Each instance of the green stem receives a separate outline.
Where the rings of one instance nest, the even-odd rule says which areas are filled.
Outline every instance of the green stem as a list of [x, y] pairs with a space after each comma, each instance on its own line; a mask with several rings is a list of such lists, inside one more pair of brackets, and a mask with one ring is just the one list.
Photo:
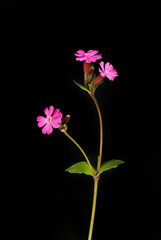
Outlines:
[[101, 113], [97, 100], [94, 94], [95, 93], [91, 94], [90, 95], [94, 101], [95, 104], [98, 112], [100, 124], [100, 147], [98, 159], [97, 170], [96, 176], [99, 172], [99, 170], [101, 165], [102, 155], [103, 139], [103, 125]]
[[95, 214], [96, 206], [97, 194], [98, 186], [98, 182], [99, 178], [98, 177], [94, 177], [94, 188], [93, 199], [93, 203], [91, 217], [90, 226], [89, 231], [88, 240], [91, 240], [92, 238], [93, 229]]
[[91, 164], [87, 156], [84, 151], [76, 141], [65, 131], [63, 133], [76, 145], [83, 154], [91, 170], [93, 174], [94, 177], [95, 173]]

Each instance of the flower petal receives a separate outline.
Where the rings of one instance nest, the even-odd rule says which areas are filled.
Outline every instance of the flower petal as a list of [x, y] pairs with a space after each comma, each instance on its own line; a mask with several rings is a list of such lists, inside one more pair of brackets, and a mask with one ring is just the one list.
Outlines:
[[51, 116], [52, 115], [54, 111], [54, 107], [52, 106], [49, 107], [48, 116]]
[[109, 74], [106, 76], [110, 79], [109, 80], [113, 81], [115, 77], [116, 76], [114, 76], [110, 74]]
[[104, 71], [104, 62], [102, 60], [99, 64], [103, 71]]
[[59, 125], [60, 122], [51, 122], [52, 125], [54, 129], [55, 127], [55, 129], [60, 127], [60, 123]]
[[90, 56], [90, 60], [93, 62], [95, 62], [103, 57], [101, 55], [97, 55], [95, 56]]
[[86, 60], [86, 63], [91, 63], [91, 57], [90, 56], [86, 56], [86, 59], [83, 60]]
[[60, 109], [55, 109], [53, 116], [57, 114], [58, 112], [59, 114]]
[[110, 63], [108, 61], [105, 65], [105, 70], [109, 70], [109, 67]]
[[102, 61], [99, 63], [101, 68], [102, 68], [102, 71], [106, 70], [104, 68], [104, 62]]
[[43, 121], [38, 122], [38, 127], [42, 127], [43, 126], [47, 123], [46, 119]]
[[44, 111], [45, 115], [49, 116], [48, 115], [48, 113], [49, 111], [47, 106]]
[[117, 72], [114, 68], [114, 70], [110, 72], [106, 75], [109, 79], [110, 80], [112, 80], [113, 81], [116, 76], [118, 76]]
[[49, 127], [50, 123], [48, 122], [42, 129], [42, 133], [45, 134], [46, 134], [49, 129]]
[[46, 123], [46, 118], [42, 116], [38, 116], [37, 119], [38, 123], [38, 127], [41, 127], [45, 125]]
[[82, 50], [78, 50], [76, 54], [75, 52], [74, 54], [79, 57], [84, 56], [85, 56], [85, 52]]
[[111, 63], [108, 68], [108, 71], [113, 71], [114, 69], [113, 65]]
[[47, 134], [49, 135], [50, 134], [54, 131], [53, 130], [51, 123], [49, 123], [48, 126]]
[[96, 55], [98, 52], [98, 50], [90, 50], [86, 52], [89, 54], [90, 54], [90, 56]]
[[103, 77], [102, 73], [103, 75], [103, 72], [99, 67], [98, 71], [99, 70], [100, 73]]
[[57, 115], [53, 117], [51, 123], [54, 129], [55, 128], [59, 128], [60, 126], [59, 122], [60, 123], [61, 123], [62, 115], [62, 113], [58, 113]]
[[44, 121], [46, 118], [42, 116], [38, 116], [37, 119], [37, 121]]
[[61, 122], [62, 117], [62, 113], [56, 113], [58, 114], [54, 114], [52, 118], [52, 121], [54, 121], [58, 119], [61, 119], [59, 121]]
[[76, 61], [85, 61], [86, 60], [86, 56], [84, 57], [82, 57], [76, 58]]

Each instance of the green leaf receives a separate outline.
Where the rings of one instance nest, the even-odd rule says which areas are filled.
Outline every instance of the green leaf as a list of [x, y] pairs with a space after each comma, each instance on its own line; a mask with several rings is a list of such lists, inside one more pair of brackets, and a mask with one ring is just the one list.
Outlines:
[[89, 92], [89, 90], [87, 88], [73, 80], [75, 84], [85, 91]]
[[95, 84], [95, 90], [105, 81], [103, 80], [99, 82], [100, 83]]
[[[87, 162], [83, 161], [81, 162], [79, 162], [66, 169], [65, 171], [72, 173], [82, 174], [83, 173], [87, 175], [89, 175], [93, 176], [93, 174]], [[93, 169], [96, 174], [96, 171], [93, 167]]]
[[113, 160], [110, 160], [106, 162], [103, 163], [100, 168], [99, 173], [100, 174], [104, 172], [105, 171], [107, 171], [113, 168], [115, 168], [119, 165], [125, 162], [121, 160], [111, 159]]
[[90, 72], [90, 71], [94, 66], [95, 65], [91, 64], [89, 69], [88, 72]]

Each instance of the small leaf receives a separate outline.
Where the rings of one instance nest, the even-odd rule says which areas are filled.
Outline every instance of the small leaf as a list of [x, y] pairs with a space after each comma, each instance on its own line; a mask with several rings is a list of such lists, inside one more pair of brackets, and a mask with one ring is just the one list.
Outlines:
[[89, 90], [87, 88], [73, 80], [75, 84], [85, 91], [89, 92]]
[[[65, 171], [72, 173], [82, 174], [83, 173], [87, 175], [89, 175], [93, 176], [93, 174], [87, 162], [83, 161], [81, 162], [79, 162], [66, 169]], [[96, 174], [96, 171], [93, 167], [93, 169]]]
[[101, 81], [96, 84], [95, 85], [95, 90], [105, 81], [103, 80]]
[[125, 162], [121, 160], [117, 160], [113, 159], [109, 161], [103, 163], [100, 168], [99, 173], [100, 174], [105, 171], [109, 170], [113, 168], [115, 168], [119, 165]]
[[95, 67], [93, 66], [95, 65], [91, 64], [89, 70], [88, 71], [89, 73], [91, 69]]

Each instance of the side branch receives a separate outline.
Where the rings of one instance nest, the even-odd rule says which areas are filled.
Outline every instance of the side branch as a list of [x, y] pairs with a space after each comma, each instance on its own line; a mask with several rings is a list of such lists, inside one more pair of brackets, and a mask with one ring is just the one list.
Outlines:
[[87, 156], [84, 151], [76, 141], [65, 131], [63, 133], [77, 146], [84, 156], [92, 172], [93, 176], [95, 176], [95, 173], [91, 164]]

